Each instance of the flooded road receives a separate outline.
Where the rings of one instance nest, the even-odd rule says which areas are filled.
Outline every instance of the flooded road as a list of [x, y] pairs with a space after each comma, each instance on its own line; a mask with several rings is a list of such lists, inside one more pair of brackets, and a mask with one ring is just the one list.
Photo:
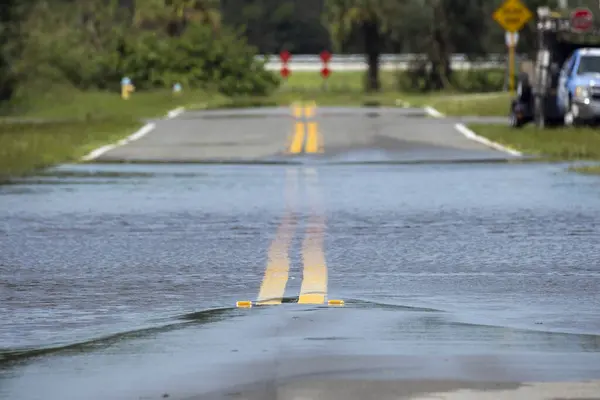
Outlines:
[[[360, 165], [307, 162], [303, 165], [100, 164], [68, 165], [0, 188], [0, 399], [160, 399], [242, 399], [435, 398], [437, 392], [449, 393], [447, 398], [517, 398], [514, 392], [532, 400], [544, 392], [558, 396], [598, 394], [598, 383], [572, 391], [546, 383], [600, 379], [600, 207], [598, 178], [568, 173], [563, 165], [535, 163], [467, 163]], [[329, 159], [374, 157], [371, 148], [338, 146]], [[462, 390], [506, 391], [506, 397], [460, 394]], [[522, 382], [539, 382], [535, 397]], [[252, 308], [236, 308], [237, 301], [252, 301]]]

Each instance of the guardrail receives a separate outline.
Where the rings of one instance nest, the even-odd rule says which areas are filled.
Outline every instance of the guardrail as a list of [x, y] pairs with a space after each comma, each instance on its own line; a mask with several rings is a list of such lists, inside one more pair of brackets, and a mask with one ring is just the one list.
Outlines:
[[[487, 69], [502, 68], [506, 67], [506, 62], [507, 56], [503, 54], [491, 54], [483, 58], [475, 60], [470, 60], [465, 54], [456, 54], [451, 57], [451, 67], [456, 70], [475, 69]], [[367, 64], [364, 55], [357, 54], [339, 55], [334, 54], [328, 64], [329, 68], [334, 71], [363, 71], [367, 69]], [[382, 54], [380, 61], [380, 68], [383, 70], [405, 70], [409, 67], [410, 63], [423, 57], [423, 55], [406, 53], [404, 54]], [[287, 66], [293, 71], [320, 71], [323, 65], [318, 55], [306, 54], [293, 55]], [[258, 55], [257, 59], [266, 60], [266, 68], [273, 71], [278, 71], [283, 67], [278, 55]], [[523, 55], [520, 55], [516, 58], [522, 60], [528, 59]]]

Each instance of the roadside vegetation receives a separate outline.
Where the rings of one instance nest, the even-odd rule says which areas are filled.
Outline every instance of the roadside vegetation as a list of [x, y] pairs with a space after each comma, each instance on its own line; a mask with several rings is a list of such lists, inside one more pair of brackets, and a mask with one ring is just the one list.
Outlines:
[[[469, 128], [478, 134], [491, 140], [531, 155], [536, 155], [552, 161], [600, 161], [600, 130], [592, 128], [558, 128], [541, 130], [530, 124], [520, 129], [515, 129], [505, 125], [469, 124]], [[600, 174], [600, 166], [594, 165], [590, 166], [574, 167], [570, 170], [588, 173]]]
[[[506, 94], [497, 94], [504, 88], [505, 70], [453, 71], [449, 62], [452, 53], [463, 53], [475, 60], [493, 52], [504, 52], [502, 31], [489, 16], [497, 4], [486, 0], [477, 9], [462, 3], [407, 1], [393, 3], [370, 0], [230, 0], [149, 0], [144, 2], [92, 0], [81, 2], [62, 0], [6, 0], [0, 10], [0, 177], [27, 173], [42, 166], [74, 160], [91, 148], [122, 137], [142, 125], [143, 119], [159, 117], [176, 107], [201, 108], [287, 105], [296, 100], [312, 100], [321, 105], [429, 105], [448, 115], [504, 115], [507, 108]], [[323, 50], [364, 54], [368, 67], [366, 72], [333, 72], [325, 87], [319, 72], [293, 72], [288, 81], [283, 82], [277, 72], [268, 72], [256, 54], [277, 54], [282, 48], [297, 54], [316, 54]], [[406, 71], [380, 71], [381, 53], [421, 53]], [[522, 31], [519, 51], [531, 51], [534, 36], [529, 26]], [[129, 77], [136, 89], [128, 100], [120, 99], [121, 79]], [[171, 89], [177, 83], [183, 91], [176, 96]], [[535, 0], [532, 7], [546, 2]]]

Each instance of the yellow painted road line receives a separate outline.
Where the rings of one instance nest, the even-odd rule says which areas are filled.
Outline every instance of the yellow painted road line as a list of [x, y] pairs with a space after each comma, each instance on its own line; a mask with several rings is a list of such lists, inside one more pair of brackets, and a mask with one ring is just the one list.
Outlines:
[[316, 112], [316, 106], [315, 102], [311, 102], [307, 104], [304, 109], [304, 116], [307, 118], [311, 118], [315, 116]]
[[290, 262], [289, 257], [289, 249], [295, 233], [297, 225], [294, 214], [293, 203], [297, 194], [297, 170], [287, 170], [286, 183], [287, 189], [287, 204], [288, 210], [283, 218], [268, 252], [268, 262], [257, 299], [257, 305], [268, 305], [281, 304], [285, 291], [289, 275]]
[[308, 122], [308, 130], [306, 144], [306, 153], [316, 153], [320, 152], [322, 147], [321, 144], [320, 135], [318, 131], [318, 124], [315, 122]]
[[295, 129], [292, 141], [289, 148], [289, 153], [296, 154], [301, 153], [304, 145], [305, 133], [305, 124], [302, 122], [295, 122]]
[[292, 105], [294, 112], [294, 117], [298, 119], [302, 118], [303, 116], [303, 107], [297, 103], [295, 103]]
[[308, 186], [313, 186], [311, 203], [312, 212], [307, 224], [302, 254], [303, 258], [303, 278], [298, 303], [303, 304], [324, 304], [327, 295], [328, 273], [323, 247], [325, 226], [325, 216], [318, 206], [315, 190], [314, 186], [318, 185], [316, 171], [313, 169], [306, 170], [314, 180]]

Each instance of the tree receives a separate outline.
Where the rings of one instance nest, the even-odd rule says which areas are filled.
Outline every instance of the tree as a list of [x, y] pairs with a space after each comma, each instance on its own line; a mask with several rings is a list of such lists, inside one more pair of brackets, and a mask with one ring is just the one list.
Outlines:
[[334, 45], [338, 51], [342, 49], [345, 39], [349, 37], [356, 28], [361, 33], [364, 50], [368, 66], [367, 79], [367, 91], [379, 91], [381, 87], [379, 76], [379, 65], [382, 48], [385, 38], [385, 34], [389, 33], [391, 20], [400, 17], [400, 11], [403, 1], [369, 0], [325, 0], [324, 20], [327, 26], [329, 27]]

